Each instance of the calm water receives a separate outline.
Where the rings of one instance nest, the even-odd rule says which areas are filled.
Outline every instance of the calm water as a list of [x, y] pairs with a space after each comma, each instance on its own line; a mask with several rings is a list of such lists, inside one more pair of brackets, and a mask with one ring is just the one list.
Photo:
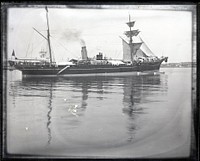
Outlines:
[[63, 78], [45, 78], [41, 79], [37, 78], [22, 78], [20, 72], [16, 71], [8, 71], [7, 86], [7, 129], [6, 134], [7, 151], [11, 154], [29, 154], [32, 156], [39, 155], [60, 157], [129, 157], [133, 158], [138, 157], [173, 157], [188, 156], [190, 148], [191, 100], [191, 68], [180, 68], [174, 69], [170, 69], [160, 69], [166, 73], [157, 75], [150, 75], [111, 77], [85, 77]]

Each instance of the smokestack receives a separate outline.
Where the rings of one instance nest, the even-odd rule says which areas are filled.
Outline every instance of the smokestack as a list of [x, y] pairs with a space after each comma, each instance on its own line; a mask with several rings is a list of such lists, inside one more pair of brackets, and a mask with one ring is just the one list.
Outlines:
[[82, 58], [82, 60], [87, 60], [88, 59], [87, 54], [86, 46], [83, 46], [81, 50]]

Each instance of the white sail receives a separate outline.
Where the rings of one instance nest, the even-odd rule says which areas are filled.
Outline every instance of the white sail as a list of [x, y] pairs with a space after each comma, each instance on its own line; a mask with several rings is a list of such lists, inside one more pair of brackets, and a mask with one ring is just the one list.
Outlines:
[[139, 35], [139, 38], [143, 43], [141, 47], [141, 50], [148, 56], [155, 56], [155, 55], [149, 48], [146, 44]]
[[[133, 49], [132, 56], [133, 60], [137, 60], [139, 58], [143, 58], [147, 57], [156, 56], [153, 53], [146, 44], [141, 38], [142, 37], [137, 36], [135, 37], [133, 37], [133, 46], [132, 51]], [[123, 60], [126, 61], [132, 61], [131, 58], [131, 51], [129, 43], [124, 39], [126, 38], [119, 37], [122, 39], [123, 49]]]
[[123, 39], [122, 38], [123, 52], [123, 60], [126, 61], [131, 61], [130, 48], [129, 44]]
[[[120, 37], [122, 39], [123, 51], [123, 60], [126, 61], [132, 61], [131, 58], [131, 49], [129, 43], [122, 38]], [[145, 53], [144, 52], [140, 50], [140, 48], [142, 44], [142, 42], [136, 41], [137, 40], [133, 41], [137, 43], [133, 43], [132, 46], [132, 58], [135, 58], [135, 54], [136, 56], [137, 54], [136, 58], [137, 57], [143, 56], [141, 57], [146, 57]]]
[[136, 62], [139, 58], [146, 59], [150, 59], [147, 57], [153, 58], [151, 57], [155, 57], [155, 55], [153, 53], [141, 38], [141, 37], [137, 35], [141, 32], [137, 29], [133, 29], [132, 31], [132, 27], [134, 27], [135, 21], [131, 21], [130, 16], [129, 14], [129, 22], [126, 24], [128, 25], [130, 30], [129, 31], [125, 31], [125, 33], [124, 33], [129, 40], [127, 42], [125, 38], [120, 38], [122, 39], [123, 47], [123, 60], [126, 61], [131, 61], [136, 60]]
[[142, 42], [138, 42], [140, 43], [132, 43], [132, 54], [133, 56], [137, 54], [137, 52], [140, 48], [142, 44]]
[[137, 51], [136, 55], [139, 57], [148, 57], [141, 49], [141, 48]]

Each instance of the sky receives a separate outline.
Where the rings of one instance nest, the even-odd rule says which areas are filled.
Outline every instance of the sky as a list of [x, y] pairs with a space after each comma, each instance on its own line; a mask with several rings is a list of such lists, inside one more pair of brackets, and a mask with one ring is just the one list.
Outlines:
[[[138, 29], [141, 31], [139, 35], [156, 56], [169, 56], [168, 63], [179, 62], [192, 61], [192, 13], [189, 11], [180, 11], [149, 9], [137, 9], [141, 7], [120, 7], [120, 9], [116, 7], [105, 6], [100, 9], [96, 9], [66, 8], [68, 7], [56, 8], [49, 5], [48, 10], [51, 39], [51, 45], [54, 57], [57, 62], [64, 61], [74, 58], [81, 58], [81, 46], [87, 45], [86, 46], [89, 57], [93, 57], [101, 51], [106, 57], [116, 59], [122, 59], [123, 55], [122, 50], [122, 42], [119, 36], [124, 37], [124, 32], [129, 30], [126, 24], [130, 13], [131, 20], [136, 21], [135, 24], [134, 29]], [[39, 51], [47, 49], [47, 43], [45, 39], [35, 31], [32, 29], [35, 28], [46, 37], [47, 31], [46, 12], [45, 8], [32, 7], [34, 8], [9, 8], [8, 13], [8, 40], [8, 58], [10, 58], [13, 50], [18, 58], [32, 57], [33, 58], [39, 57]]]

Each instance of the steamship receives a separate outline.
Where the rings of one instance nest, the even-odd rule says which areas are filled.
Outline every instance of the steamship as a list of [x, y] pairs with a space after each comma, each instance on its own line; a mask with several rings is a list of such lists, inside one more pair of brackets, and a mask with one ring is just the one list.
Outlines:
[[[97, 54], [95, 58], [89, 58], [87, 55], [87, 51], [86, 46], [82, 46], [81, 53], [82, 59], [80, 60], [72, 59], [68, 62], [62, 64], [57, 62], [53, 61], [52, 56], [53, 57], [52, 53], [51, 44], [49, 24], [48, 10], [46, 6], [47, 31], [47, 35], [45, 36], [38, 31], [34, 28], [33, 29], [41, 35], [47, 41], [48, 47], [48, 51], [49, 59], [21, 59], [16, 57], [14, 49], [12, 53], [11, 59], [8, 60], [10, 67], [15, 69], [21, 71], [23, 76], [38, 76], [42, 77], [55, 76], [53, 77], [62, 76], [90, 75], [98, 75], [127, 74], [131, 74], [143, 72], [154, 71], [158, 71], [162, 62], [164, 61], [167, 62], [168, 57], [163, 57], [159, 58], [153, 54], [153, 53], [148, 47], [138, 34], [141, 31], [133, 29], [135, 21], [131, 21], [130, 14], [129, 17], [129, 22], [125, 23], [129, 26], [129, 31], [125, 31], [124, 35], [128, 41], [121, 37], [122, 41], [123, 51], [123, 60], [114, 60], [105, 58], [101, 52]], [[137, 38], [138, 41], [134, 40]]]

